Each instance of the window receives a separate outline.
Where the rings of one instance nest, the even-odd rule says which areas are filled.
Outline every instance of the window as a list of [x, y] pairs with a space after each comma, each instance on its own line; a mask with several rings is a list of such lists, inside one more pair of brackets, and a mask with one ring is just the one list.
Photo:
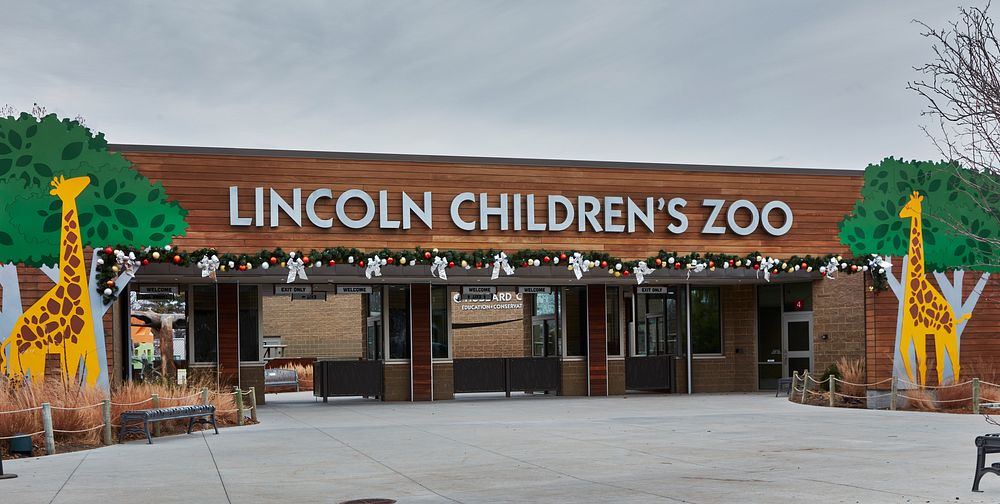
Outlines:
[[566, 321], [566, 340], [565, 344], [566, 356], [581, 356], [586, 355], [587, 321], [587, 294], [586, 287], [566, 287], [565, 292], [566, 309], [565, 313]]
[[384, 359], [382, 348], [382, 286], [373, 287], [371, 294], [365, 294], [366, 308], [366, 327], [365, 354], [368, 360]]
[[435, 285], [431, 287], [431, 312], [432, 346], [432, 357], [438, 359], [445, 359], [450, 356], [449, 349], [449, 315], [448, 310], [449, 304], [448, 287], [441, 285]]
[[260, 360], [261, 341], [260, 334], [260, 299], [258, 285], [239, 285], [239, 345], [240, 360], [244, 362], [256, 362]]
[[217, 325], [217, 298], [215, 285], [194, 285], [192, 289], [192, 311], [194, 323], [192, 333], [194, 352], [194, 361], [200, 363], [217, 363], [217, 346], [218, 342]]
[[683, 353], [683, 344], [681, 340], [684, 335], [680, 330], [680, 320], [683, 315], [680, 311], [681, 302], [680, 291], [675, 287], [669, 287], [664, 293], [644, 294], [639, 294], [635, 297], [636, 309], [635, 347], [633, 352], [635, 356], [658, 355], [675, 355]]
[[410, 316], [409, 287], [404, 285], [387, 286], [388, 338], [389, 359], [410, 359]]
[[532, 357], [548, 357], [561, 355], [562, 343], [560, 334], [559, 313], [558, 309], [560, 300], [559, 289], [552, 289], [551, 291], [533, 294], [532, 307]]
[[788, 283], [782, 285], [785, 312], [812, 311], [812, 283]]
[[692, 287], [690, 291], [691, 295], [691, 327], [692, 349], [694, 354], [714, 354], [719, 355], [723, 353], [721, 326], [720, 291], [718, 287]]
[[606, 317], [607, 339], [607, 356], [621, 356], [621, 306], [619, 301], [620, 293], [620, 287], [606, 287]]

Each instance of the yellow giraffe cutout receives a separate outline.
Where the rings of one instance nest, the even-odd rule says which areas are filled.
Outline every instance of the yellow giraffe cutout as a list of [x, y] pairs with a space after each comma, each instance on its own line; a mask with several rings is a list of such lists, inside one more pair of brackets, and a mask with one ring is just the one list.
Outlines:
[[946, 356], [950, 360], [954, 374], [954, 381], [958, 382], [960, 374], [959, 354], [956, 332], [958, 323], [972, 316], [968, 313], [959, 319], [955, 318], [952, 308], [942, 295], [925, 277], [922, 229], [922, 196], [914, 190], [908, 202], [900, 212], [899, 217], [903, 219], [910, 218], [911, 222], [908, 246], [908, 269], [904, 284], [903, 307], [903, 320], [900, 345], [904, 366], [910, 381], [915, 383], [909, 356], [910, 345], [914, 347], [918, 364], [920, 384], [924, 386], [926, 378], [926, 335], [934, 335], [937, 363], [938, 383], [941, 384]]
[[[64, 381], [77, 377], [81, 360], [85, 363], [85, 374], [88, 385], [96, 385], [100, 370], [92, 317], [87, 273], [85, 268], [82, 242], [76, 202], [76, 198], [91, 182], [88, 176], [67, 179], [61, 176], [53, 179], [50, 194], [59, 197], [62, 202], [62, 213], [59, 262], [60, 272], [59, 282], [22, 314], [9, 337], [0, 344], [0, 360], [4, 353], [3, 348], [10, 345], [8, 375], [12, 377], [28, 376], [36, 383], [43, 379], [46, 354], [58, 352]], [[0, 361], [0, 370], [4, 367]]]

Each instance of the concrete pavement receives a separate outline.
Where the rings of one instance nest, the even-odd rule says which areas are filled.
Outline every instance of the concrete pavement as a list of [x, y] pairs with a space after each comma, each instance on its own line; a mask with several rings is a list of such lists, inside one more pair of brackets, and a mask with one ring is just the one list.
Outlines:
[[409, 502], [616, 502], [763, 503], [1000, 502], [1000, 477], [985, 476], [982, 495], [970, 493], [974, 461], [973, 436], [993, 430], [979, 416], [837, 409], [798, 405], [766, 394], [676, 396], [635, 394], [626, 398], [569, 398], [542, 396], [471, 398], [433, 403], [379, 403], [350, 398], [315, 404], [308, 393], [268, 395], [269, 404], [259, 410], [261, 425], [221, 430], [221, 435], [182, 435], [156, 439], [151, 447], [139, 441], [89, 451], [5, 462], [6, 471], [20, 474], [18, 479], [0, 481], [0, 504], [157, 502], [216, 503], [240, 502], [335, 503], [350, 499], [382, 497]]

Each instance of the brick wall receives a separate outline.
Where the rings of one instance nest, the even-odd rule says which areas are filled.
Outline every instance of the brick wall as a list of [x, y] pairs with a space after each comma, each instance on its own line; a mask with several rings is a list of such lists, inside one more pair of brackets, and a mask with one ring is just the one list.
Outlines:
[[624, 395], [626, 390], [625, 387], [625, 361], [622, 359], [608, 359], [608, 395]]
[[387, 363], [383, 365], [385, 401], [410, 401], [410, 367], [408, 362], [406, 363], [395, 363], [391, 364]]
[[280, 336], [282, 343], [288, 345], [284, 350], [284, 357], [338, 358], [358, 358], [363, 356], [364, 336], [363, 332], [362, 295], [338, 295], [329, 293], [326, 301], [312, 300], [303, 300], [293, 301], [287, 296], [263, 296], [263, 336]]
[[447, 400], [454, 399], [454, 383], [453, 364], [449, 362], [433, 363], [433, 400]]
[[[865, 327], [865, 295], [866, 291], [864, 275], [858, 274], [852, 275], [840, 274], [833, 280], [822, 280], [813, 282], [813, 345], [814, 355], [812, 372], [819, 373], [842, 357], [853, 359], [864, 359], [866, 350]], [[827, 339], [822, 339], [825, 334]]]
[[756, 300], [754, 285], [721, 285], [721, 299], [723, 346], [723, 355], [719, 357], [695, 357], [692, 364], [693, 376], [693, 389], [695, 393], [706, 392], [753, 391], [757, 389], [756, 370]]
[[561, 386], [560, 395], [567, 396], [588, 396], [587, 368], [587, 364], [586, 360], [564, 360], [561, 364]]
[[[525, 309], [521, 300], [517, 299], [516, 289], [510, 287], [506, 288], [500, 287], [497, 295], [511, 295], [510, 301], [471, 302], [467, 301], [455, 302], [455, 295], [460, 292], [458, 288], [449, 289], [452, 329], [453, 358], [525, 357], [525, 328], [524, 323]], [[472, 309], [489, 305], [492, 309]], [[530, 316], [529, 319], [529, 336], [528, 341], [530, 345]], [[463, 327], [466, 323], [471, 325]]]
[[[264, 365], [254, 365], [240, 364], [240, 388], [243, 390], [248, 390], [253, 386], [258, 406], [265, 403], [264, 386]], [[245, 407], [249, 408], [249, 396], [243, 400], [247, 401]]]

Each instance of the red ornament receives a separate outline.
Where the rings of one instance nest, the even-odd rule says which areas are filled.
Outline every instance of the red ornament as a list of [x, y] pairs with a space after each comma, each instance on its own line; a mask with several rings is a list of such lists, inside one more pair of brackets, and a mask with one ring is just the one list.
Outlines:
[[545, 263], [549, 263], [551, 260], [551, 258], [549, 256], [545, 256], [544, 255], [543, 260]]
[[113, 249], [110, 247], [105, 247], [104, 249], [104, 253], [107, 254], [111, 254], [113, 253]]
[[142, 265], [146, 266], [150, 264], [150, 261], [147, 259], [143, 259], [142, 261]]
[[358, 267], [364, 267], [364, 261], [362, 260], [362, 261], [357, 261]]
[[425, 251], [424, 254], [424, 258], [426, 259], [430, 259], [432, 256], [431, 252], [427, 251]]
[[564, 253], [560, 253], [560, 255], [559, 257], [561, 261], [563, 261], [567, 260], [567, 255]]
[[303, 256], [302, 259], [303, 264], [308, 264], [310, 263], [310, 259], [309, 256]]
[[454, 261], [449, 261], [448, 266], [450, 268], [454, 268], [455, 265]]
[[175, 264], [179, 264], [183, 261], [182, 260], [181, 256], [178, 255], [174, 255], [173, 257], [173, 261]]
[[808, 266], [806, 262], [802, 262], [804, 263], [801, 263], [801, 268], [804, 269], [808, 268]]
[[106, 283], [109, 288], [113, 288], [115, 284], [115, 281], [113, 280], [108, 280]]
[[754, 263], [753, 265], [753, 269], [755, 270], [759, 270], [760, 268], [760, 264], [758, 263]]
[[709, 268], [714, 268], [715, 266], [715, 262], [710, 260], [708, 264]]
[[336, 261], [332, 259], [328, 261], [328, 265], [332, 267], [336, 265]]
[[273, 265], [277, 264], [278, 260], [275, 256], [271, 256], [269, 259], [269, 263]]
[[242, 271], [246, 271], [246, 265], [244, 264], [240, 264], [239, 266], [239, 270]]
[[681, 269], [681, 263], [679, 262], [675, 262], [674, 265], [674, 269], [677, 270]]
[[483, 265], [482, 262], [476, 262], [475, 265], [476, 268], [478, 269], [482, 268]]
[[628, 270], [624, 270], [623, 272], [622, 270], [622, 275], [627, 277], [628, 275], [629, 277], [629, 272]]
[[386, 263], [389, 265], [393, 264], [395, 261], [393, 257], [389, 257], [386, 259]]
[[858, 266], [856, 265], [851, 265], [851, 271], [853, 272], [857, 272], [858, 270]]
[[522, 267], [525, 268], [529, 267], [528, 266], [528, 261], [527, 263], [526, 261], [522, 263]]
[[729, 265], [732, 266], [736, 265], [735, 264], [735, 260], [734, 259], [730, 259], [729, 261]]
[[601, 268], [607, 268], [608, 266], [608, 265], [607, 261], [601, 261]]
[[772, 274], [779, 274], [779, 272], [780, 272], [778, 268], [776, 268], [772, 270]]
[[655, 264], [658, 266], [661, 266], [662, 264], [662, 260], [660, 258], [656, 258], [655, 260]]

